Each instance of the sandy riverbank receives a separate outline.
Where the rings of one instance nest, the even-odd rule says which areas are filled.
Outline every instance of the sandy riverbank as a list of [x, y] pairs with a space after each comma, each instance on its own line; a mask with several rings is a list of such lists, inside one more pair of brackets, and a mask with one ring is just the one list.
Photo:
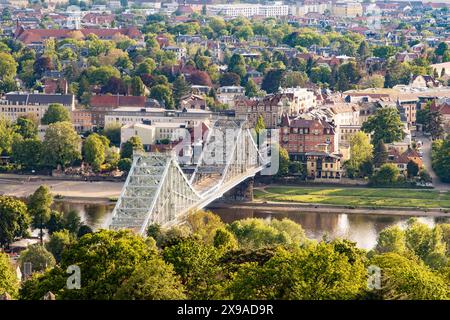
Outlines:
[[118, 182], [95, 182], [77, 181], [55, 180], [34, 180], [30, 181], [19, 179], [4, 179], [0, 177], [0, 195], [6, 195], [18, 197], [26, 197], [33, 193], [39, 186], [45, 184], [49, 187], [53, 195], [59, 195], [65, 197], [63, 198], [91, 201], [104, 201], [110, 198], [115, 198], [119, 197], [124, 183]]

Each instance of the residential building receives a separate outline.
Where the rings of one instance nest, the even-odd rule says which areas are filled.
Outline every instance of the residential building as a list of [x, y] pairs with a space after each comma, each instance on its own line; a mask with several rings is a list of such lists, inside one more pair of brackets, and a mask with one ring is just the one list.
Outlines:
[[51, 104], [61, 104], [70, 111], [75, 110], [75, 96], [73, 95], [52, 94], [12, 92], [6, 94], [0, 101], [0, 115], [11, 121], [16, 121], [18, 117], [29, 114], [33, 114], [40, 121]]
[[71, 112], [71, 120], [73, 124], [76, 131], [78, 132], [82, 132], [91, 131], [93, 127], [92, 118], [92, 113], [90, 110], [82, 109], [76, 109]]
[[217, 98], [220, 103], [227, 104], [232, 108], [234, 107], [234, 103], [236, 99], [236, 98], [245, 96], [245, 88], [241, 86], [223, 86], [218, 89], [218, 91]]
[[[291, 158], [295, 160], [303, 160], [305, 153], [309, 152], [322, 151], [326, 150], [326, 152], [333, 153], [335, 152], [335, 129], [333, 125], [322, 119], [315, 119], [311, 120], [298, 118], [290, 119], [287, 115], [283, 115], [280, 133], [280, 145], [286, 149], [290, 155]], [[324, 146], [327, 146], [325, 150]]]
[[362, 3], [354, 2], [335, 2], [337, 3], [333, 3], [331, 10], [332, 15], [340, 17], [345, 17], [350, 18], [360, 16], [364, 15], [363, 14], [363, 8], [361, 4]]

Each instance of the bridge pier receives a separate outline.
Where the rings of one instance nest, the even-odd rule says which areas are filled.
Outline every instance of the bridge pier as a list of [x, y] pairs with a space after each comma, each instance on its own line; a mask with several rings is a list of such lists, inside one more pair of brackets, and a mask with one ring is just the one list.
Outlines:
[[254, 197], [253, 189], [254, 183], [254, 179], [253, 177], [244, 181], [232, 189], [225, 193], [222, 199], [225, 201], [253, 201]]

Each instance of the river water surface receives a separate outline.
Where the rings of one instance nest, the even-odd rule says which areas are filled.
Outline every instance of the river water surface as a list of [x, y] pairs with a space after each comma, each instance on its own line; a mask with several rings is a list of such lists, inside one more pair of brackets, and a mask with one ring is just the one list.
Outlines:
[[[394, 225], [404, 226], [410, 217], [400, 216], [375, 215], [326, 213], [318, 212], [314, 213], [290, 212], [284, 212], [266, 210], [244, 209], [232, 209], [217, 208], [210, 210], [220, 216], [223, 221], [227, 223], [246, 218], [281, 219], [286, 217], [302, 225], [308, 237], [312, 239], [320, 239], [325, 235], [329, 238], [345, 238], [355, 242], [360, 248], [369, 249], [373, 248], [376, 243], [378, 233], [385, 228]], [[110, 216], [114, 207], [114, 204], [81, 203], [67, 202], [62, 201], [55, 204], [56, 209], [66, 212], [70, 210], [76, 210], [79, 214], [82, 220], [88, 225], [94, 228], [102, 228]], [[420, 217], [419, 220], [431, 226], [437, 223], [450, 223], [450, 217], [437, 218], [433, 217]]]

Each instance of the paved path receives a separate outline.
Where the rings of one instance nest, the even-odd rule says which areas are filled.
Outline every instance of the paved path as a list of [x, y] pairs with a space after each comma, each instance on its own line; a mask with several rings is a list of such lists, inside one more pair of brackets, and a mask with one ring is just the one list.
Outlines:
[[422, 146], [423, 157], [422, 160], [425, 167], [428, 172], [432, 178], [432, 182], [435, 189], [440, 191], [441, 192], [445, 192], [450, 190], [450, 184], [445, 183], [441, 182], [439, 178], [435, 173], [432, 168], [431, 155], [431, 147], [432, 143], [431, 139], [424, 136], [421, 136], [417, 138], [422, 141], [423, 145]]

